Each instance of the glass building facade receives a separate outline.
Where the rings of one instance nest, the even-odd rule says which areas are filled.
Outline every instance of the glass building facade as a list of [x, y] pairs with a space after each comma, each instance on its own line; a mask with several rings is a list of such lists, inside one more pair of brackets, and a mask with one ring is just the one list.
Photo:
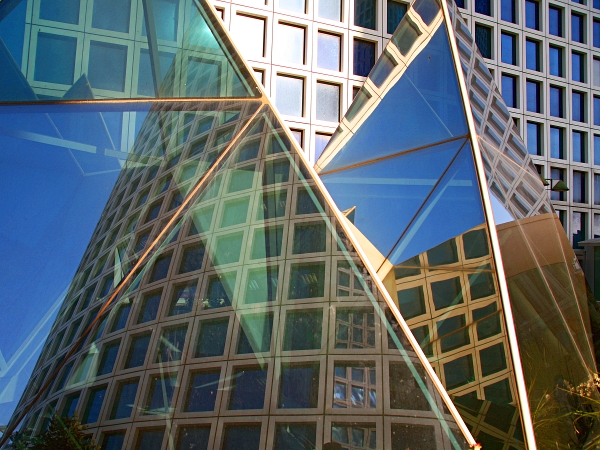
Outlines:
[[[497, 87], [455, 4], [421, 0], [398, 14], [402, 20], [313, 169], [277, 110], [295, 111], [302, 78], [289, 74], [279, 80], [275, 107], [235, 47], [214, 10], [206, 1], [188, 1], [182, 11], [174, 2], [143, 0], [131, 16], [113, 10], [130, 3], [93, 1], [82, 8], [82, 2], [0, 2], [0, 24], [23, 31], [28, 65], [16, 64], [16, 42], [1, 42], [0, 107], [0, 164], [6, 201], [1, 229], [6, 266], [3, 275], [3, 332], [0, 337], [1, 401], [9, 406], [2, 443], [16, 430], [35, 435], [43, 433], [53, 417], [78, 416], [90, 438], [104, 449], [287, 448], [486, 449], [591, 448], [597, 436], [595, 421], [579, 419], [595, 413], [596, 394], [580, 395], [576, 388], [590, 382], [596, 373], [586, 286], [577, 260]], [[357, 2], [354, 14], [361, 27], [373, 27], [374, 2]], [[339, 110], [317, 102], [316, 116], [339, 120]], [[334, 83], [316, 85], [324, 100], [341, 95]], [[331, 35], [322, 37], [323, 46], [335, 54], [338, 45]], [[299, 29], [284, 29], [287, 43], [300, 39]], [[285, 56], [300, 62], [304, 53], [289, 51]], [[235, 42], [256, 50], [255, 42]]]

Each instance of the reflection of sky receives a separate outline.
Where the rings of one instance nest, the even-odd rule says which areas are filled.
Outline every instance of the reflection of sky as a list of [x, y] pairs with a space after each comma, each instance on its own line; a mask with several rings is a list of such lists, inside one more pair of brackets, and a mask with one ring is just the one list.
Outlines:
[[[0, 321], [0, 424], [7, 422], [36, 362], [40, 348], [53, 322], [52, 307], [66, 290], [72, 279], [120, 171], [121, 165], [117, 159], [103, 155], [103, 149], [120, 150], [122, 123], [129, 123], [120, 111], [105, 111], [103, 115], [91, 108], [108, 108], [107, 106], [64, 105], [0, 108], [0, 242], [0, 302], [2, 310]], [[85, 150], [96, 149], [97, 154], [73, 150], [80, 144], [86, 144]], [[30, 337], [34, 337], [29, 345], [19, 349]], [[3, 367], [3, 360], [10, 364], [10, 368]], [[45, 324], [40, 330], [34, 331], [45, 320]]]
[[515, 220], [508, 211], [502, 203], [495, 197], [493, 193], [490, 195], [495, 224], [498, 225], [509, 222]]

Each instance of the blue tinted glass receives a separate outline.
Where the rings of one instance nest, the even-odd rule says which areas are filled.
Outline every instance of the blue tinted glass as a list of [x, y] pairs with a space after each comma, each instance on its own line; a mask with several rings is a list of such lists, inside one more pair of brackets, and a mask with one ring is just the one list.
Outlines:
[[123, 384], [118, 388], [116, 399], [115, 397], [110, 417], [112, 419], [121, 419], [130, 417], [132, 412], [137, 392], [138, 382], [134, 381]]
[[83, 416], [82, 421], [84, 423], [93, 423], [97, 421], [99, 417], [100, 409], [101, 409], [106, 392], [106, 387], [95, 389], [89, 393], [86, 409]]
[[540, 71], [540, 45], [538, 42], [527, 39], [526, 42], [526, 68], [531, 70]]
[[135, 337], [131, 342], [127, 360], [125, 366], [125, 368], [137, 367], [143, 365], [145, 359], [148, 346], [150, 339], [150, 335], [144, 335], [139, 337]]
[[303, 450], [316, 448], [316, 424], [287, 424], [277, 426], [274, 449], [277, 450]]
[[206, 322], [202, 322], [199, 334], [198, 335], [198, 341], [195, 353], [195, 357], [204, 357], [219, 356], [223, 355], [227, 333], [228, 325], [228, 319]]
[[220, 376], [220, 372], [213, 372], [199, 373], [192, 375], [192, 376], [187, 397], [185, 411], [190, 412], [209, 411], [213, 411], [214, 409]]
[[584, 64], [583, 60], [584, 56], [580, 53], [572, 52], [572, 77], [573, 81], [584, 82]]
[[527, 105], [527, 111], [539, 113], [541, 112], [541, 86], [539, 82], [529, 81], [529, 79], [526, 83]]
[[564, 159], [564, 151], [563, 134], [563, 130], [559, 128], [555, 127], [550, 127], [550, 148], [551, 152], [550, 157], [558, 159]]
[[157, 294], [149, 297], [144, 300], [140, 314], [138, 319], [138, 323], [142, 323], [154, 320], [156, 317], [158, 310], [160, 304], [161, 294]]
[[554, 7], [549, 7], [549, 33], [556, 36], [562, 36], [562, 10], [558, 8]]
[[476, 24], [475, 29], [475, 40], [478, 48], [484, 58], [492, 59], [492, 28]]
[[78, 24], [79, 20], [80, 6], [80, 0], [42, 0], [40, 3], [40, 8], [39, 13], [40, 19], [71, 24]]
[[260, 445], [261, 427], [254, 425], [249, 425], [245, 426], [227, 426], [225, 429], [225, 435], [222, 450], [237, 450], [241, 449], [250, 450], [258, 450]]
[[563, 49], [561, 48], [550, 46], [549, 49], [549, 71], [551, 75], [563, 77]]
[[406, 13], [408, 6], [406, 3], [399, 2], [392, 0], [387, 0], [387, 33], [392, 34], [396, 29], [398, 25]]
[[[397, 264], [427, 250], [484, 222], [484, 216], [478, 181], [475, 171], [470, 144], [467, 142], [438, 183], [420, 211], [411, 221], [408, 227], [401, 232], [398, 243], [391, 254], [390, 260], [393, 264]], [[439, 227], [439, 223], [444, 223], [445, 227]]]
[[478, 13], [490, 16], [491, 14], [491, 0], [475, 0], [475, 11]]
[[136, 449], [151, 450], [161, 450], [164, 433], [164, 429], [159, 429], [157, 430], [145, 430], [140, 432], [136, 444]]
[[516, 77], [508, 75], [502, 74], [502, 96], [507, 107], [517, 108], [517, 81]]
[[182, 426], [179, 428], [178, 445], [177, 449], [186, 450], [194, 450], [196, 449], [201, 450], [208, 449], [210, 433], [210, 427], [204, 426]]
[[153, 377], [150, 382], [151, 383], [149, 397], [149, 401], [144, 412], [146, 414], [165, 414], [169, 412], [176, 381], [176, 377], [166, 376], [165, 377], [160, 376], [156, 377]]
[[572, 40], [578, 42], [584, 42], [584, 29], [583, 16], [576, 14], [572, 13], [571, 18], [571, 28]]
[[366, 28], [372, 29], [376, 29], [376, 15], [377, 9], [376, 0], [355, 0], [354, 5], [354, 25]]
[[319, 364], [310, 366], [294, 366], [282, 367], [282, 372], [280, 382], [280, 387], [278, 403], [278, 408], [316, 408], [318, 403], [319, 381]]
[[564, 112], [563, 101], [564, 101], [563, 96], [563, 92], [562, 88], [555, 87], [551, 86], [550, 89], [550, 115], [556, 117], [563, 117]]
[[[587, 203], [586, 194], [586, 173], [578, 171], [573, 171], [572, 184], [571, 188], [572, 192], [572, 196], [573, 202], [582, 203]], [[576, 230], [577, 228], [576, 226], [572, 227]]]
[[[445, 27], [441, 26], [426, 47], [412, 62], [403, 75], [385, 95], [375, 110], [365, 120], [353, 136], [327, 166], [327, 170], [342, 167], [369, 159], [401, 152], [408, 149], [435, 143], [452, 137], [464, 135], [467, 131], [464, 113], [447, 38]], [[373, 135], [380, 136], [376, 146], [373, 145]], [[444, 103], [437, 101], [441, 96], [445, 99]], [[367, 155], [363, 148], [371, 148]]]
[[236, 370], [234, 374], [235, 378], [235, 383], [230, 395], [229, 404], [229, 410], [263, 409], [265, 401], [265, 394], [267, 371], [259, 368], [253, 369], [244, 369]]
[[541, 136], [541, 125], [536, 123], [531, 122], [527, 122], [527, 149], [530, 154], [538, 155], [542, 155]]
[[595, 134], [593, 139], [594, 151], [594, 165], [600, 165], [600, 136], [596, 135]]
[[572, 120], [579, 122], [585, 122], [585, 101], [584, 94], [579, 92], [572, 92], [572, 105], [571, 103], [572, 110]]
[[102, 450], [121, 450], [123, 446], [125, 438], [125, 433], [113, 433], [105, 435], [105, 436], [102, 442]]
[[366, 41], [358, 39], [354, 39], [353, 68], [353, 74], [367, 77], [375, 62], [375, 53], [376, 45], [374, 42]]
[[129, 32], [129, 27], [131, 4], [131, 0], [94, 0], [93, 4], [92, 19], [92, 27], [112, 31], [127, 33]]
[[515, 2], [517, 0], [501, 0], [501, 19], [508, 22], [516, 23], [516, 19]]
[[[461, 139], [449, 143], [413, 152], [380, 162], [329, 174], [322, 175], [323, 182], [341, 210], [356, 207], [354, 223], [358, 228], [382, 254], [387, 255], [399, 237], [398, 230], [404, 229], [430, 193], [442, 174], [465, 142]], [[389, 220], [397, 225], [392, 228], [382, 228], [378, 224]], [[397, 208], [386, 208], [392, 198]]]
[[526, 27], [533, 29], [539, 30], [539, 2], [531, 0], [526, 0], [525, 5]]
[[600, 125], [600, 97], [594, 97], [593, 102], [594, 126], [595, 125]]
[[119, 347], [120, 347], [119, 342], [115, 344], [110, 344], [106, 345], [103, 351], [97, 371], [96, 375], [99, 376], [107, 374], [112, 372], [115, 364], [118, 353]]
[[577, 131], [573, 131], [572, 136], [572, 153], [573, 161], [577, 162], [581, 162], [583, 163], [587, 162], [587, 157], [585, 149], [585, 134]]
[[[152, 97], [156, 95], [154, 85], [152, 73], [152, 69], [149, 51], [145, 49], [140, 49], [139, 72], [137, 86], [137, 92], [139, 95]], [[161, 73], [161, 79], [164, 79], [172, 63], [176, 53], [159, 52], [159, 57]]]
[[501, 55], [502, 62], [509, 64], [515, 65], [517, 64], [516, 57], [517, 41], [515, 35], [505, 33], [501, 33]]
[[39, 32], [38, 35], [34, 74], [35, 81], [42, 81], [59, 84], [68, 85], [73, 84], [74, 79], [75, 61], [76, 57], [77, 39], [73, 37], [63, 36], [52, 34]]
[[600, 9], [600, 0], [593, 0], [593, 8], [598, 9]]
[[593, 46], [596, 47], [600, 47], [600, 21], [594, 20], [593, 23]]

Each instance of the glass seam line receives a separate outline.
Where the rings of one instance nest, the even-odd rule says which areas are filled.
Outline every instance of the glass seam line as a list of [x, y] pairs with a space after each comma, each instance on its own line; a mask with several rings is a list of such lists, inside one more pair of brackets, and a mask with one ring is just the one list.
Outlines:
[[6, 102], [0, 101], [0, 107], [11, 106], [23, 106], [27, 105], [34, 106], [38, 106], [62, 104], [66, 105], [73, 104], [114, 104], [141, 103], [178, 103], [193, 102], [198, 103], [221, 102], [231, 101], [232, 102], [261, 102], [261, 97], [179, 97], [157, 98], [145, 97], [143, 98], [104, 99], [82, 100], [65, 100], [29, 101], [22, 101]]
[[119, 284], [108, 299], [100, 309], [91, 323], [82, 333], [78, 340], [72, 344], [70, 349], [61, 362], [48, 377], [47, 380], [33, 399], [29, 401], [27, 405], [22, 411], [18, 419], [9, 426], [5, 431], [0, 441], [0, 448], [5, 443], [17, 426], [36, 403], [45, 391], [54, 380], [60, 370], [63, 368], [79, 346], [85, 341], [93, 328], [99, 322], [100, 318], [112, 304], [127, 282], [132, 278], [134, 273], [144, 264], [148, 262], [147, 258], [160, 239], [165, 235], [166, 231], [180, 216], [183, 210], [190, 202], [192, 198], [200, 189], [209, 176], [214, 172], [216, 167], [229, 155], [236, 144], [240, 141], [240, 137], [246, 130], [263, 108], [259, 107], [252, 115], [238, 133], [232, 142], [223, 151], [186, 197], [169, 221], [151, 243], [135, 265]]
[[[477, 176], [479, 183], [484, 210], [491, 243], [494, 261], [497, 273], [507, 332], [517, 387], [522, 421], [528, 449], [533, 450], [537, 449], [531, 414], [518, 343], [515, 324], [509, 297], [507, 284], [496, 227], [493, 221], [493, 214], [479, 143], [476, 137], [478, 136], [473, 117], [464, 74], [458, 69], [462, 67], [457, 46], [453, 23], [450, 17], [447, 0], [441, 0], [445, 22], [450, 25], [447, 29], [449, 41], [463, 103], [468, 126]], [[454, 5], [453, 17], [455, 21], [462, 20], [460, 13]]]
[[391, 154], [357, 163], [327, 171], [319, 172], [319, 176], [323, 176], [342, 171], [352, 169], [363, 166], [372, 164], [414, 152], [459, 140], [462, 139], [467, 139], [469, 138], [468, 134], [454, 137], [448, 139], [417, 147], [412, 148]]

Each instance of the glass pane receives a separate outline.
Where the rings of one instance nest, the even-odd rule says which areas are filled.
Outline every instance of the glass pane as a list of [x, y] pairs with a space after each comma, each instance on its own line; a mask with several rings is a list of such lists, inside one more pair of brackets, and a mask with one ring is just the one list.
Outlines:
[[281, 75], [277, 75], [276, 84], [276, 104], [278, 109], [281, 113], [299, 117], [303, 116], [304, 79]]
[[318, 32], [317, 55], [317, 65], [319, 68], [336, 71], [340, 71], [340, 66], [341, 36], [322, 32]]
[[289, 63], [301, 65], [305, 63], [305, 59], [304, 55], [305, 51], [305, 28], [301, 27], [278, 23], [275, 29], [276, 38], [275, 43], [275, 48], [274, 59], [279, 64]]

